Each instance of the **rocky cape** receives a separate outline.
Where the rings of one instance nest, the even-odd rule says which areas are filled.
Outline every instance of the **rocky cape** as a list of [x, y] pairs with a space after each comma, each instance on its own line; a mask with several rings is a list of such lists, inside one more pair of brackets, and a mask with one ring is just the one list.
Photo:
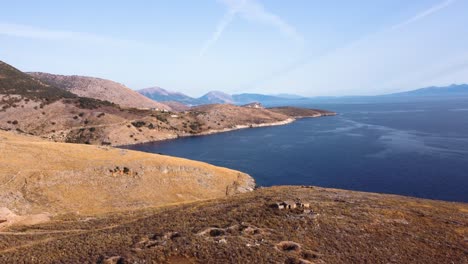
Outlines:
[[[97, 145], [128, 145], [191, 136], [213, 134], [242, 128], [284, 124], [288, 123], [297, 118], [326, 116], [336, 114], [329, 111], [313, 109], [285, 108], [255, 108], [248, 106], [243, 107], [229, 104], [216, 104], [194, 107], [182, 112], [173, 112], [158, 108], [137, 108], [121, 107], [122, 102], [118, 98], [134, 99], [125, 102], [134, 105], [140, 101], [128, 95], [130, 89], [123, 87], [119, 84], [100, 79], [76, 76], [64, 76], [39, 73], [26, 74], [5, 63], [0, 62], [0, 129], [16, 131], [21, 133], [38, 136], [56, 142], [81, 143]], [[112, 89], [115, 93], [105, 92]], [[117, 96], [102, 97], [115, 94]], [[141, 95], [137, 95], [149, 100]], [[93, 96], [93, 98], [83, 96]]]

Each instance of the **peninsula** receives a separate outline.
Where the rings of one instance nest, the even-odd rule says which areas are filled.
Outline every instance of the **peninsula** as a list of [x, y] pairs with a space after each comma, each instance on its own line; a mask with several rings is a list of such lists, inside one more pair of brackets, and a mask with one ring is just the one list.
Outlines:
[[[136, 107], [141, 97], [119, 84], [89, 77], [56, 77], [45, 74], [26, 74], [0, 61], [0, 263], [289, 263], [351, 263], [365, 260], [371, 263], [467, 263], [468, 204], [428, 200], [392, 195], [357, 192], [308, 186], [278, 186], [266, 188], [256, 188], [254, 179], [246, 173], [191, 160], [114, 148], [115, 145], [132, 144], [188, 136], [204, 135], [245, 128], [287, 124], [299, 118], [336, 115], [330, 111], [288, 107], [266, 108], [255, 102], [241, 106], [226, 104], [210, 104], [177, 111], [170, 106], [181, 106], [143, 100], [145, 107]], [[104, 88], [114, 87], [111, 94]]]
[[[181, 137], [212, 134], [244, 128], [288, 124], [297, 118], [335, 115], [335, 113], [326, 110], [291, 108], [265, 108], [260, 105], [256, 107], [225, 104], [202, 105], [178, 112], [166, 105], [155, 102], [151, 104], [149, 99], [115, 82], [96, 78], [77, 76], [66, 76], [37, 73], [26, 74], [3, 62], [0, 62], [0, 128], [36, 136], [56, 142], [81, 143], [97, 145], [126, 145], [171, 139]], [[143, 98], [141, 107], [136, 107], [141, 97]]]

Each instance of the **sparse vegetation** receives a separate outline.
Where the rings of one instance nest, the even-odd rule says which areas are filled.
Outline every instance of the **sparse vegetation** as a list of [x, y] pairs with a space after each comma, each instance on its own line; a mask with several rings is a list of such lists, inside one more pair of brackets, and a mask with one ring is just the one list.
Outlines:
[[197, 132], [201, 130], [202, 125], [197, 121], [193, 122], [191, 122], [189, 126], [190, 128], [193, 132]]
[[[108, 101], [103, 101], [91, 98], [81, 97], [80, 96], [76, 102], [76, 106], [83, 109], [91, 109], [91, 110], [100, 108], [101, 107], [109, 106], [112, 107], [118, 107], [118, 106]], [[71, 101], [70, 101], [68, 102], [73, 102]]]
[[168, 123], [167, 117], [168, 115], [168, 113], [157, 113], [156, 115], [152, 115], [156, 117], [156, 119], [164, 123]]
[[0, 75], [5, 77], [0, 79], [0, 94], [12, 94], [19, 95], [25, 98], [33, 100], [41, 100], [47, 104], [63, 98], [76, 98], [77, 96], [71, 93], [61, 89], [51, 86], [44, 84], [30, 76], [1, 61], [0, 62]]
[[[449, 203], [411, 198], [310, 187], [273, 187], [223, 199], [161, 208], [107, 214], [84, 221], [88, 217], [70, 214], [59, 217], [52, 222], [28, 228], [16, 227], [7, 231], [24, 233], [21, 235], [0, 234], [0, 261], [7, 263], [27, 261], [32, 255], [40, 262], [97, 262], [114, 258], [127, 263], [141, 263], [145, 262], [170, 263], [175, 260], [197, 263], [358, 263], [364, 260], [370, 263], [386, 263], [390, 260], [396, 263], [413, 263], [416, 258], [418, 263], [467, 263], [466, 250], [463, 243], [466, 230], [460, 232], [468, 223], [464, 214], [467, 209], [466, 204]], [[289, 199], [299, 199], [311, 202], [311, 212], [298, 209], [290, 210], [278, 210], [268, 206], [271, 202]], [[39, 230], [45, 233], [32, 235]]]
[[[1, 64], [1, 82], [22, 84], [8, 88], [3, 87], [0, 91], [0, 106], [3, 111], [9, 111], [13, 115], [21, 116], [21, 127], [25, 132], [47, 137], [53, 140], [78, 143], [86, 143], [101, 145], [103, 141], [115, 144], [134, 144], [137, 139], [126, 136], [130, 133], [113, 133], [125, 126], [129, 128], [136, 127], [138, 131], [138, 141], [158, 140], [182, 136], [202, 134], [208, 130], [226, 130], [282, 121], [289, 118], [288, 113], [282, 113], [264, 109], [252, 109], [230, 105], [212, 105], [195, 107], [188, 111], [177, 113], [173, 113], [169, 111], [156, 111], [150, 109], [122, 108], [110, 102], [76, 96], [63, 89], [74, 89], [75, 84], [83, 84], [84, 80], [99, 85], [107, 85], [110, 81], [78, 76], [73, 77], [53, 75], [42, 73], [25, 74], [6, 64]], [[81, 126], [86, 127], [90, 124], [103, 129], [83, 130]], [[4, 125], [3, 129], [17, 129], [10, 124], [5, 126], [6, 118], [0, 120]], [[63, 131], [64, 134], [52, 136], [48, 134], [52, 130]], [[47, 118], [54, 118], [55, 125], [51, 123]], [[37, 91], [32, 92], [32, 86], [37, 86]], [[45, 125], [37, 126], [36, 122], [41, 122]], [[70, 120], [77, 120], [71, 124]], [[21, 86], [25, 82], [25, 87]]]
[[142, 127], [146, 125], [146, 122], [142, 121], [135, 121], [131, 123], [134, 127], [138, 128]]

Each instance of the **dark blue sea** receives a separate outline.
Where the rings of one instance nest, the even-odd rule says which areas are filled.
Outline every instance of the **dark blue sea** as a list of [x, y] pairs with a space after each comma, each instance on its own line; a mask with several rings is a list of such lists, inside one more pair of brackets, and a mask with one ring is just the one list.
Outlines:
[[341, 103], [312, 104], [306, 103], [300, 106], [338, 111], [338, 116], [302, 119], [284, 126], [247, 129], [207, 136], [184, 138], [161, 142], [143, 144], [125, 147], [129, 149], [165, 154], [197, 160], [242, 171], [252, 175], [259, 186], [286, 185], [312, 185], [362, 191], [397, 194], [434, 199], [468, 202], [468, 99], [450, 99], [419, 102]]

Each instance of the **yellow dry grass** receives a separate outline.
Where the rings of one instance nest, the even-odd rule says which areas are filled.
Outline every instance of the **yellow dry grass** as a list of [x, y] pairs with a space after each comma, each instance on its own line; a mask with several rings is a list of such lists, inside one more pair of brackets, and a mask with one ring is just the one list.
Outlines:
[[92, 214], [120, 210], [124, 210], [221, 197], [240, 191], [245, 191], [254, 185], [252, 178], [244, 173], [211, 165], [205, 163], [172, 157], [98, 146], [49, 142], [33, 137], [0, 131], [0, 207], [6, 207], [18, 214], [57, 213], [71, 212], [83, 214]]

